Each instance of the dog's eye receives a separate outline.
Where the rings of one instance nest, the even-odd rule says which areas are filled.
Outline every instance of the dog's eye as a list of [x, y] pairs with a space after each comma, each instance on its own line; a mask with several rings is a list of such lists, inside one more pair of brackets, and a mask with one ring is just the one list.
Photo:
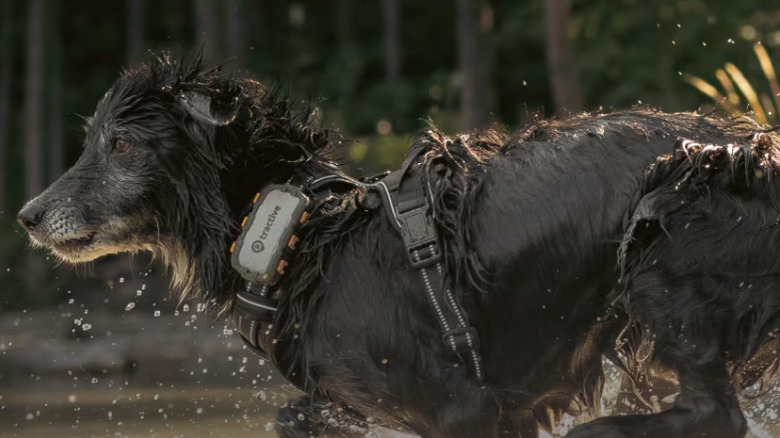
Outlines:
[[126, 140], [120, 139], [118, 139], [114, 144], [114, 151], [121, 153], [127, 152], [132, 146], [132, 143]]

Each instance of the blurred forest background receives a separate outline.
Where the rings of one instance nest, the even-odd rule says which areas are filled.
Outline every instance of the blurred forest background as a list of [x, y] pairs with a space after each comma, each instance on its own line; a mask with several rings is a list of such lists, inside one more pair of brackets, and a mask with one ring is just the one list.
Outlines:
[[[323, 111], [325, 124], [356, 140], [348, 156], [358, 171], [374, 172], [393, 166], [429, 117], [448, 133], [493, 124], [512, 129], [525, 125], [540, 117], [564, 117], [572, 112], [620, 109], [641, 105], [671, 111], [713, 108], [712, 100], [685, 81], [690, 74], [716, 84], [716, 71], [728, 61], [739, 67], [765, 102], [773, 93], [752, 46], [760, 41], [771, 59], [780, 56], [780, 3], [760, 0], [540, 0], [522, 1], [494, 0], [223, 0], [109, 1], [87, 0], [2, 0], [0, 8], [0, 310], [19, 310], [54, 305], [89, 291], [89, 280], [76, 278], [73, 268], [59, 267], [43, 253], [28, 251], [25, 237], [14, 221], [17, 209], [60, 175], [79, 155], [82, 138], [81, 124], [124, 65], [150, 57], [154, 51], [169, 50], [177, 57], [186, 57], [203, 44], [207, 58], [265, 81], [283, 84], [296, 101], [313, 100]], [[131, 265], [121, 256], [92, 267], [109, 284]], [[102, 266], [121, 266], [101, 273]]]

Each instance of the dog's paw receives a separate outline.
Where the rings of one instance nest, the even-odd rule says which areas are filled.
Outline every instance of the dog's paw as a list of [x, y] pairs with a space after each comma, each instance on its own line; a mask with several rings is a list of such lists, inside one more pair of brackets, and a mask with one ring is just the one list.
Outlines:
[[302, 408], [304, 407], [294, 403], [290, 403], [279, 410], [276, 419], [276, 429], [277, 435], [281, 438], [307, 438], [316, 436], [312, 430], [310, 418], [311, 413]]

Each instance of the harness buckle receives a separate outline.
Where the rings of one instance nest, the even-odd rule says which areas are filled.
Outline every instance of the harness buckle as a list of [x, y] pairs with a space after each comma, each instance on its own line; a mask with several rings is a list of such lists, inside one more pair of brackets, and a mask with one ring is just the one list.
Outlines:
[[422, 268], [433, 264], [441, 260], [441, 253], [436, 230], [428, 213], [427, 205], [423, 205], [405, 212], [397, 214], [397, 218], [400, 224], [400, 231], [406, 248], [407, 254], [413, 267], [418, 268]]
[[458, 327], [445, 332], [442, 337], [445, 345], [451, 345], [448, 338], [452, 338], [455, 345], [453, 352], [460, 353], [469, 350], [478, 350], [480, 347], [480, 343], [477, 331], [473, 326], [467, 326], [465, 327]]

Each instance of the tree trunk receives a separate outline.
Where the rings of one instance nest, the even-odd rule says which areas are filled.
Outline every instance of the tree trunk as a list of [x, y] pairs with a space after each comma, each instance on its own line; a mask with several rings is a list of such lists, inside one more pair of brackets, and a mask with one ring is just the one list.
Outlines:
[[238, 68], [246, 66], [246, 43], [245, 20], [246, 8], [242, 0], [225, 0], [226, 47], [228, 53], [233, 59], [233, 65]]
[[203, 44], [203, 55], [205, 60], [214, 61], [216, 56], [220, 56], [222, 52], [222, 45], [220, 40], [219, 21], [217, 12], [216, 3], [212, 0], [194, 0], [195, 4], [196, 24], [196, 37], [195, 39], [198, 44]]
[[400, 76], [401, 67], [399, 11], [399, 0], [384, 0], [385, 36], [385, 79], [387, 83], [391, 85], [396, 83]]
[[486, 126], [490, 123], [490, 66], [492, 58], [489, 38], [493, 24], [492, 9], [486, 0], [457, 0], [458, 27], [459, 68], [462, 78], [461, 101], [461, 129], [469, 130]]
[[577, 78], [567, 33], [570, 11], [570, 5], [569, 0], [544, 0], [545, 12], [546, 42], [547, 61], [554, 103], [557, 116], [563, 118], [574, 112], [579, 112], [582, 106], [578, 91]]
[[356, 75], [358, 74], [359, 62], [355, 45], [352, 36], [352, 28], [353, 0], [338, 0], [336, 6], [336, 23], [337, 27], [339, 62], [341, 66], [340, 84], [339, 85], [340, 95], [339, 97], [342, 104], [346, 104], [351, 101], [355, 93], [355, 89]]
[[143, 55], [144, 33], [145, 22], [144, 17], [144, 0], [127, 0], [127, 58], [130, 64], [134, 64], [141, 60]]
[[7, 169], [6, 161], [8, 140], [10, 133], [10, 78], [12, 70], [13, 55], [10, 44], [12, 25], [12, 1], [7, 0], [1, 2], [2, 12], [0, 19], [0, 57], [0, 216], [5, 212], [6, 206], [6, 185]]
[[25, 89], [24, 110], [24, 157], [25, 161], [24, 194], [27, 199], [31, 199], [43, 191], [43, 171], [42, 136], [44, 125], [43, 99], [44, 57], [44, 0], [31, 0], [28, 5], [27, 40], [27, 77]]
[[63, 172], [64, 161], [63, 144], [62, 119], [62, 66], [60, 24], [60, 0], [49, 0], [49, 9], [47, 13], [47, 46], [48, 60], [47, 64], [48, 100], [48, 117], [47, 121], [48, 133], [47, 143], [48, 151], [48, 180], [53, 183]]

